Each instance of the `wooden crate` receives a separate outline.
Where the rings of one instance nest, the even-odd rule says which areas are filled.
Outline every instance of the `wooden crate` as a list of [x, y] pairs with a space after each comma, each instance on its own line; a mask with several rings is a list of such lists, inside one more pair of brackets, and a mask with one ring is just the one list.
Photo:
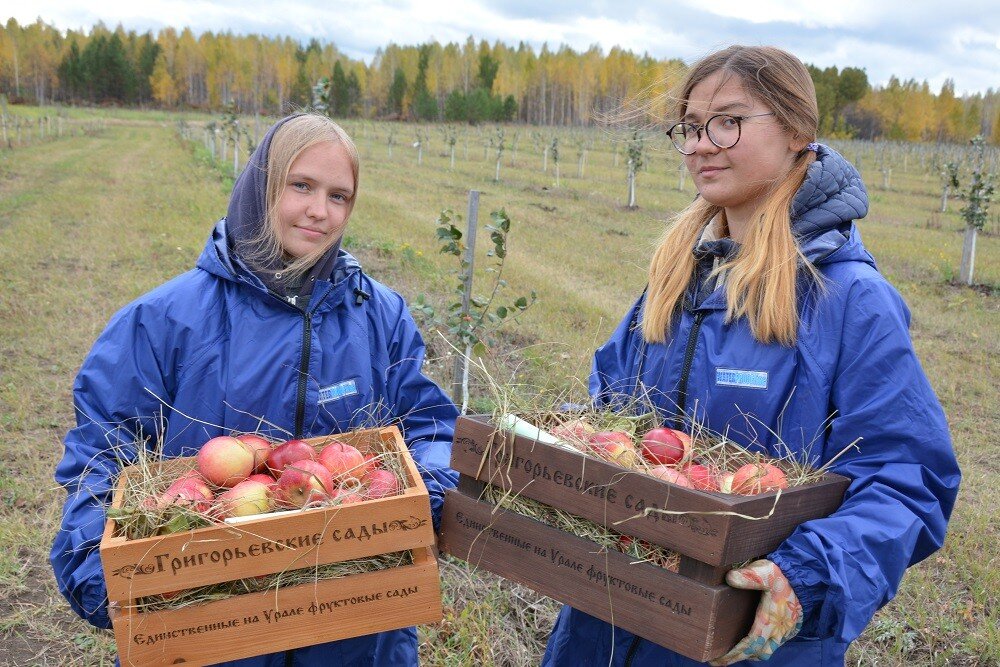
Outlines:
[[[459, 488], [446, 496], [439, 548], [694, 659], [706, 661], [724, 654], [748, 631], [760, 593], [730, 589], [723, 580], [730, 567], [772, 551], [804, 521], [829, 515], [839, 506], [850, 480], [830, 473], [814, 484], [753, 496], [739, 496], [688, 489], [576, 452], [497, 430], [486, 416], [460, 417], [456, 426], [451, 465], [461, 473]], [[646, 564], [631, 565], [628, 555], [607, 552], [594, 543], [477, 500], [485, 483], [558, 508], [614, 530], [664, 547], [680, 554], [679, 574]], [[560, 564], [560, 555], [565, 555], [580, 568]], [[632, 592], [639, 589], [650, 592], [649, 600]], [[644, 512], [647, 507], [669, 512]]]
[[[100, 549], [116, 639], [123, 664], [205, 664], [440, 620], [440, 587], [436, 562], [428, 550], [435, 543], [428, 492], [396, 426], [305, 440], [319, 449], [333, 438], [356, 446], [363, 453], [385, 451], [398, 452], [405, 466], [405, 488], [399, 495], [333, 507], [273, 513], [233, 525], [221, 524], [165, 535], [131, 540], [120, 534], [114, 519], [107, 520]], [[400, 551], [413, 551], [415, 564], [307, 585], [236, 596], [228, 599], [171, 610], [139, 613], [134, 602], [141, 597]], [[309, 614], [309, 604], [359, 595], [372, 595], [385, 588], [379, 599]], [[194, 457], [180, 457], [158, 463], [162, 470], [177, 474], [194, 467]], [[111, 507], [121, 508], [128, 477], [138, 471], [125, 469], [117, 482]], [[290, 614], [287, 620], [272, 621], [280, 610], [293, 611], [304, 606], [307, 612]], [[415, 588], [414, 592], [391, 596], [390, 591]], [[139, 639], [159, 636], [166, 639], [144, 643]]]
[[[455, 432], [451, 466], [461, 474], [565, 510], [620, 532], [656, 543], [714, 567], [728, 566], [772, 551], [804, 521], [829, 515], [839, 506], [850, 480], [831, 473], [816, 483], [753, 496], [730, 495], [686, 488], [576, 452], [497, 431], [486, 416], [459, 417]], [[679, 514], [644, 513], [645, 508], [655, 508]]]
[[111, 606], [111, 615], [122, 666], [149, 667], [160, 665], [185, 664], [193, 667], [438, 621], [442, 618], [440, 584], [437, 561], [430, 547], [412, 550], [414, 564], [336, 579], [243, 595], [178, 609], [143, 613], [116, 603]]
[[[184, 532], [133, 540], [119, 535], [115, 521], [108, 521], [99, 547], [110, 601], [127, 602], [138, 597], [181, 590], [208, 584], [433, 545], [435, 541], [427, 490], [397, 428], [391, 427], [337, 435], [336, 439], [353, 444], [365, 454], [377, 445], [398, 452], [405, 462], [407, 487], [400, 495], [335, 507], [276, 513], [237, 525], [219, 524]], [[193, 456], [164, 461], [160, 466], [178, 472], [194, 466]], [[128, 475], [135, 472], [126, 469], [120, 477], [113, 498], [112, 507], [120, 507]], [[306, 441], [319, 448], [331, 438], [314, 438]]]

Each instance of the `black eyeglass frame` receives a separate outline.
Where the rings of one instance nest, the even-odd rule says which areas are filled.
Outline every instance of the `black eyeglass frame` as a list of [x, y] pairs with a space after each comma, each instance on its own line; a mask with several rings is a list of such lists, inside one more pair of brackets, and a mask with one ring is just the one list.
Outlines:
[[[674, 124], [666, 130], [666, 134], [670, 140], [675, 149], [683, 155], [693, 155], [697, 150], [686, 152], [673, 137], [673, 133], [675, 129], [681, 126], [687, 126], [693, 129], [697, 137], [696, 144], [701, 141], [701, 134], [703, 129], [712, 144], [721, 149], [728, 149], [737, 145], [742, 135], [742, 122], [747, 119], [775, 115], [775, 112], [768, 112], [759, 114], [747, 115], [725, 114], [716, 114], [707, 119], [705, 123], [701, 125], [689, 122], [681, 121]], [[736, 141], [727, 146], [721, 145], [715, 141], [711, 133], [705, 128], [716, 119], [721, 117], [732, 118], [737, 122], [737, 136]]]

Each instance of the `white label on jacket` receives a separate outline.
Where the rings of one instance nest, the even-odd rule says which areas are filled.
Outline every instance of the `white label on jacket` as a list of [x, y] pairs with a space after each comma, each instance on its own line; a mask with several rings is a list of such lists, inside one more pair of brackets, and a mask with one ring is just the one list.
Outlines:
[[716, 368], [716, 385], [766, 390], [768, 385], [768, 371], [760, 371], [736, 369]]
[[322, 404], [343, 398], [349, 396], [358, 394], [355, 380], [347, 380], [326, 387], [320, 388], [318, 404]]

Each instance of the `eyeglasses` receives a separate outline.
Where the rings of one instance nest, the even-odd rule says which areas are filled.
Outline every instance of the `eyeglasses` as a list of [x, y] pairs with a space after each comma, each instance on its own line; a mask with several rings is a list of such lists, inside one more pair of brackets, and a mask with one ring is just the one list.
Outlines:
[[700, 140], [703, 128], [712, 144], [719, 148], [726, 149], [735, 146], [741, 137], [741, 124], [745, 119], [774, 115], [774, 111], [746, 116], [723, 114], [718, 114], [711, 117], [702, 125], [686, 122], [679, 122], [670, 127], [667, 132], [675, 148], [684, 155], [691, 155], [695, 153], [697, 144]]

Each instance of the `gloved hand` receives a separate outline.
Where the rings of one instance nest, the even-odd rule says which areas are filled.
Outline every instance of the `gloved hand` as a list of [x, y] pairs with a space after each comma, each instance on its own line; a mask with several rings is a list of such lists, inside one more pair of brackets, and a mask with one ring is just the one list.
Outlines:
[[728, 665], [743, 660], [759, 661], [769, 659], [775, 650], [798, 633], [802, 624], [802, 612], [800, 603], [789, 582], [777, 565], [765, 558], [754, 562], [743, 568], [732, 570], [726, 576], [727, 583], [736, 588], [764, 591], [757, 609], [755, 619], [748, 635], [744, 638], [728, 653], [710, 663], [714, 666]]

